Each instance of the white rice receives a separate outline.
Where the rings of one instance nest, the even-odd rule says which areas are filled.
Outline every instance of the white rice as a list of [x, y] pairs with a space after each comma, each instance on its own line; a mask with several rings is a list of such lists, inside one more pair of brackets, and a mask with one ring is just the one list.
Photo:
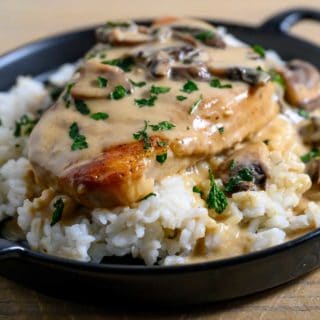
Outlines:
[[[120, 207], [113, 209], [96, 208], [88, 215], [75, 214], [62, 220], [53, 226], [50, 226], [52, 206], [57, 196], [52, 190], [40, 190], [32, 179], [31, 168], [27, 156], [27, 137], [14, 137], [15, 122], [24, 114], [35, 117], [38, 111], [42, 110], [50, 104], [49, 94], [41, 83], [27, 77], [19, 77], [15, 86], [7, 93], [0, 93], [0, 117], [2, 124], [0, 129], [0, 220], [17, 214], [18, 224], [25, 233], [27, 241], [32, 248], [50, 254], [83, 261], [100, 261], [103, 257], [112, 255], [123, 256], [128, 254], [142, 258], [148, 266], [157, 263], [169, 265], [186, 263], [202, 240], [202, 254], [215, 258], [226, 243], [227, 228], [240, 228], [247, 236], [247, 251], [254, 251], [280, 244], [287, 240], [293, 232], [320, 227], [320, 203], [310, 201], [305, 212], [297, 217], [294, 211], [303, 193], [312, 185], [309, 176], [304, 173], [304, 165], [298, 157], [292, 138], [292, 127], [284, 128], [282, 134], [271, 141], [268, 147], [270, 152], [271, 170], [265, 191], [250, 191], [234, 193], [230, 199], [228, 207], [221, 218], [206, 208], [205, 203], [198, 194], [192, 192], [193, 182], [182, 174], [169, 177], [157, 184], [155, 190], [156, 195], [138, 203], [136, 207]], [[49, 79], [53, 85], [64, 86], [75, 70], [75, 66], [68, 64], [63, 66]], [[240, 46], [244, 44], [225, 32], [224, 28], [219, 28], [219, 33], [223, 35], [229, 45]], [[282, 63], [280, 58], [274, 53], [268, 51], [268, 57], [276, 63]], [[239, 253], [243, 253], [245, 244], [238, 242]], [[72, 203], [72, 199], [64, 196], [66, 201]], [[209, 181], [202, 183], [208, 189]]]

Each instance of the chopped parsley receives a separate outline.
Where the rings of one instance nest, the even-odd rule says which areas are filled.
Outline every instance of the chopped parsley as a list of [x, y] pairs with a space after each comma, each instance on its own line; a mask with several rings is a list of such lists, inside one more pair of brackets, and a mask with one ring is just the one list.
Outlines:
[[210, 189], [207, 198], [206, 202], [209, 209], [213, 209], [219, 214], [221, 214], [226, 208], [228, 204], [227, 199], [223, 191], [218, 187], [216, 183], [213, 175], [210, 169], [209, 171], [210, 185]]
[[183, 86], [183, 87], [180, 91], [188, 93], [191, 93], [198, 90], [198, 87], [196, 83], [191, 80], [188, 80]]
[[108, 79], [105, 78], [101, 76], [98, 76], [97, 79], [98, 86], [99, 88], [103, 88], [107, 87], [108, 83]]
[[252, 49], [261, 57], [264, 58], [265, 56], [265, 50], [261, 45], [255, 44], [256, 45], [252, 45]]
[[110, 116], [107, 113], [103, 112], [96, 112], [98, 113], [94, 113], [90, 115], [91, 118], [95, 120], [104, 120], [108, 118]]
[[222, 84], [220, 80], [216, 78], [212, 79], [210, 82], [210, 86], [216, 88], [232, 88], [232, 85], [230, 83]]
[[176, 95], [176, 99], [179, 101], [183, 101], [187, 99], [187, 97], [182, 95], [178, 95], [177, 97]]
[[162, 164], [166, 161], [167, 157], [167, 152], [164, 153], [156, 156], [156, 161], [160, 163], [161, 164]]
[[301, 156], [300, 158], [304, 163], [308, 163], [309, 162], [313, 159], [320, 156], [320, 150], [316, 148], [311, 149], [308, 153], [307, 153]]
[[61, 220], [62, 215], [64, 208], [64, 203], [62, 199], [63, 198], [59, 198], [59, 199], [55, 201], [53, 205], [54, 209], [51, 220], [50, 226], [54, 226], [55, 224]]
[[203, 99], [202, 95], [200, 95], [200, 96], [192, 105], [189, 110], [189, 114], [195, 113], [193, 112], [198, 108], [201, 103]]
[[66, 85], [65, 92], [62, 97], [63, 102], [64, 101], [66, 108], [70, 108], [69, 107], [72, 101], [71, 91], [72, 87], [76, 84], [74, 83], [70, 83]]
[[58, 98], [62, 92], [63, 90], [63, 88], [55, 86], [49, 89], [50, 96], [52, 100], [53, 101], [55, 102]]
[[118, 27], [123, 28], [127, 28], [131, 25], [129, 23], [125, 22], [119, 22], [110, 21], [106, 22], [105, 26], [108, 28], [113, 28]]
[[201, 198], [203, 196], [203, 192], [198, 186], [194, 186], [192, 190], [195, 194], [196, 193], [200, 194]]
[[130, 82], [133, 86], [138, 87], [142, 87], [146, 85], [146, 82], [144, 81], [136, 82], [131, 79], [129, 79]]
[[88, 144], [86, 141], [86, 137], [80, 134], [79, 132], [79, 128], [76, 122], [73, 122], [69, 128], [69, 135], [72, 140], [73, 138], [73, 144], [72, 142], [71, 149], [72, 151], [79, 150], [83, 149], [88, 148]]
[[128, 95], [128, 91], [121, 85], [119, 85], [115, 87], [113, 92], [110, 93], [109, 98], [113, 100], [119, 100], [123, 98]]
[[222, 126], [223, 127], [218, 127], [218, 130], [220, 134], [223, 134], [224, 132], [224, 127]]
[[194, 35], [194, 39], [195, 38], [200, 41], [203, 42], [204, 42], [210, 39], [214, 38], [215, 34], [210, 30], [207, 30], [200, 32]]
[[161, 94], [166, 93], [170, 91], [170, 87], [160, 86], [154, 86], [152, 85], [150, 92], [153, 94]]
[[237, 175], [230, 178], [227, 184], [225, 185], [224, 190], [224, 191], [228, 193], [232, 193], [237, 186], [243, 181], [250, 182], [254, 180], [253, 174], [250, 168], [248, 168], [244, 167], [238, 171]]
[[298, 114], [302, 117], [306, 119], [309, 119], [310, 117], [310, 116], [309, 112], [304, 109], [298, 109]]
[[25, 115], [21, 116], [20, 120], [15, 122], [15, 126], [14, 135], [15, 137], [19, 137], [22, 135], [29, 135], [32, 131], [34, 127], [38, 121], [38, 119], [31, 119], [28, 115]]
[[148, 194], [139, 200], [140, 201], [146, 200], [147, 199], [152, 196], [156, 196], [156, 194], [152, 192]]
[[136, 105], [138, 105], [140, 107], [150, 107], [154, 106], [156, 99], [157, 101], [157, 96], [155, 95], [151, 95], [150, 98], [146, 98], [136, 99], [134, 100]]
[[157, 144], [159, 147], [164, 147], [168, 145], [168, 142], [166, 141], [158, 141]]
[[285, 83], [284, 79], [281, 74], [279, 74], [276, 70], [272, 69], [270, 70], [269, 70], [268, 74], [269, 74], [271, 78], [271, 82], [272, 81], [278, 84], [282, 87], [285, 88]]
[[133, 67], [134, 62], [133, 58], [129, 57], [125, 57], [127, 58], [121, 58], [109, 60], [105, 60], [101, 62], [104, 64], [106, 64], [116, 66], [120, 68], [124, 71], [126, 72], [130, 72], [132, 69], [132, 65]]
[[84, 115], [88, 115], [90, 112], [90, 110], [87, 104], [82, 100], [75, 100], [75, 106], [78, 112], [79, 112]]
[[152, 129], [154, 131], [163, 131], [170, 130], [175, 127], [175, 125], [167, 121], [162, 121], [155, 125], [149, 125]]
[[147, 133], [148, 123], [147, 121], [144, 121], [144, 127], [143, 129], [138, 131], [132, 134], [134, 139], [139, 141], [143, 141], [144, 145], [144, 149], [149, 149], [151, 146], [150, 139]]
[[230, 172], [232, 170], [235, 168], [236, 163], [234, 159], [233, 158], [230, 162], [229, 167]]

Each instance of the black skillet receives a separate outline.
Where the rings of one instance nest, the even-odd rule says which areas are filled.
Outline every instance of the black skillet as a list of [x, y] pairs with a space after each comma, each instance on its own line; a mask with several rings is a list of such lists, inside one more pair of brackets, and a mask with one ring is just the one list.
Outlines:
[[[97, 297], [109, 306], [112, 300], [147, 305], [152, 304], [181, 305], [205, 303], [225, 300], [250, 294], [283, 284], [317, 268], [320, 264], [320, 228], [290, 242], [262, 251], [228, 259], [182, 266], [158, 267], [148, 267], [141, 265], [132, 265], [124, 259], [106, 260], [104, 264], [84, 263], [54, 257], [32, 251], [21, 244], [0, 239], [0, 273], [9, 278], [50, 293], [58, 293], [70, 297], [91, 300]], [[45, 79], [48, 72], [67, 62], [72, 62], [81, 57], [95, 42], [93, 27], [56, 36], [24, 46], [0, 57], [0, 91], [8, 90], [14, 83], [17, 76], [23, 74], [35, 76]], [[267, 48], [274, 49], [285, 59], [300, 58], [311, 62], [320, 68], [320, 48], [286, 33], [291, 26], [302, 19], [320, 20], [320, 12], [306, 9], [297, 9], [281, 13], [273, 17], [257, 28], [226, 23], [207, 19], [210, 23], [226, 26], [229, 32], [244, 41], [251, 44], [257, 43]], [[148, 25], [148, 20], [141, 22]]]

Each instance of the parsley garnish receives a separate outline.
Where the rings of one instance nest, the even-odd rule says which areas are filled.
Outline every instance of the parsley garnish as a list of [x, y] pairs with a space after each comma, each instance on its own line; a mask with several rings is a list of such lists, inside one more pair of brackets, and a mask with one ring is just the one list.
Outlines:
[[200, 32], [194, 35], [194, 39], [195, 38], [200, 41], [203, 42], [207, 41], [207, 40], [211, 39], [215, 36], [214, 32], [213, 32], [210, 30], [207, 30]]
[[308, 163], [309, 162], [313, 159], [320, 156], [320, 150], [316, 149], [318, 148], [314, 148], [312, 149], [307, 153], [300, 157], [300, 158], [304, 163]]
[[285, 87], [285, 83], [284, 79], [281, 74], [277, 73], [277, 71], [273, 69], [272, 69], [268, 72], [269, 76], [270, 74], [271, 80], [272, 81], [278, 84], [282, 87], [284, 88]]
[[220, 134], [223, 134], [224, 132], [224, 127], [222, 126], [223, 127], [218, 127], [218, 130]]
[[146, 85], [146, 82], [144, 81], [138, 82], [132, 81], [134, 80], [129, 79], [130, 82], [133, 86], [138, 87], [142, 87]]
[[249, 182], [253, 181], [254, 178], [251, 169], [244, 167], [238, 171], [237, 175], [230, 178], [227, 184], [225, 185], [224, 190], [225, 192], [232, 193], [237, 186], [243, 181]]
[[261, 57], [264, 58], [265, 56], [265, 50], [261, 45], [255, 44], [256, 45], [252, 45], [252, 49]]
[[100, 63], [116, 66], [120, 68], [124, 71], [126, 72], [130, 72], [134, 63], [134, 60], [130, 57], [125, 57], [127, 58], [122, 58], [110, 60], [105, 60]]
[[103, 112], [99, 112], [91, 114], [91, 116], [90, 117], [95, 120], [103, 120], [108, 118], [110, 116], [107, 113]]
[[72, 151], [79, 150], [83, 149], [88, 148], [88, 144], [86, 141], [86, 140], [85, 136], [81, 135], [79, 132], [79, 128], [76, 122], [73, 122], [71, 126], [69, 128], [69, 135], [71, 139], [73, 139], [74, 142], [72, 143], [71, 148]]
[[108, 81], [109, 80], [101, 76], [98, 76], [97, 79], [98, 86], [99, 88], [103, 88], [107, 87]]
[[90, 112], [90, 110], [87, 105], [83, 100], [75, 100], [75, 106], [78, 112], [82, 113], [80, 114], [88, 115]]
[[65, 103], [66, 108], [70, 108], [69, 107], [72, 101], [71, 91], [72, 87], [76, 84], [74, 83], [70, 83], [66, 85], [65, 93], [63, 94], [62, 98]]
[[180, 95], [176, 96], [176, 98], [178, 101], [182, 101], [187, 99], [187, 97], [185, 96]]
[[140, 106], [138, 107], [143, 107], [147, 106], [149, 107], [154, 106], [155, 101], [157, 100], [157, 96], [155, 95], [151, 95], [150, 98], [146, 98], [136, 99], [134, 100], [136, 105]]
[[158, 141], [157, 144], [159, 147], [163, 147], [167, 146], [168, 142], [166, 141]]
[[152, 192], [148, 194], [139, 200], [140, 201], [146, 200], [147, 199], [152, 196], [156, 196], [156, 194]]
[[189, 110], [189, 114], [191, 114], [198, 108], [201, 103], [203, 98], [201, 94], [200, 96], [192, 105]]
[[310, 116], [309, 112], [303, 109], [298, 109], [298, 114], [302, 117], [306, 119], [309, 119], [310, 117]]
[[235, 168], [236, 163], [234, 159], [233, 158], [230, 162], [229, 167], [230, 172], [232, 170]]
[[29, 135], [32, 131], [34, 127], [38, 121], [38, 119], [30, 119], [28, 115], [25, 115], [21, 116], [20, 120], [15, 122], [15, 126], [14, 135], [16, 137], [18, 137], [22, 135]]
[[228, 83], [224, 84], [222, 84], [220, 80], [216, 78], [212, 79], [210, 82], [210, 86], [216, 88], [232, 88], [232, 85]]
[[167, 152], [164, 153], [156, 156], [156, 161], [162, 164], [166, 161], [167, 157]]
[[128, 93], [126, 89], [121, 85], [119, 85], [115, 87], [113, 92], [111, 92], [109, 96], [111, 98], [109, 99], [115, 100], [119, 100], [123, 98], [128, 95]]
[[144, 127], [143, 129], [138, 131], [135, 133], [133, 133], [133, 138], [136, 140], [145, 142], [144, 143], [144, 149], [149, 149], [151, 146], [150, 139], [147, 133], [148, 123], [147, 121], [144, 121]]
[[61, 220], [62, 215], [64, 208], [64, 203], [62, 199], [62, 198], [57, 199], [53, 205], [54, 209], [55, 208], [52, 215], [50, 226], [54, 226], [55, 224]]
[[183, 86], [183, 87], [180, 91], [188, 93], [190, 93], [198, 90], [198, 85], [197, 87], [196, 83], [191, 80], [188, 80]]
[[152, 85], [150, 92], [153, 94], [161, 94], [166, 93], [170, 91], [170, 87], [158, 86], [154, 86]]
[[62, 92], [63, 90], [63, 88], [54, 86], [54, 87], [51, 88], [49, 94], [50, 92], [50, 96], [52, 100], [53, 101], [55, 102], [58, 98]]
[[210, 169], [209, 171], [210, 185], [210, 190], [208, 194], [206, 202], [209, 209], [213, 209], [219, 214], [221, 214], [226, 208], [228, 204], [227, 199], [223, 191], [218, 187], [216, 183], [213, 175]]
[[203, 196], [203, 192], [198, 186], [194, 186], [192, 190], [195, 194], [196, 193], [200, 194], [201, 198]]
[[175, 125], [167, 121], [162, 121], [155, 125], [149, 125], [152, 129], [154, 131], [163, 131], [170, 130], [175, 127]]

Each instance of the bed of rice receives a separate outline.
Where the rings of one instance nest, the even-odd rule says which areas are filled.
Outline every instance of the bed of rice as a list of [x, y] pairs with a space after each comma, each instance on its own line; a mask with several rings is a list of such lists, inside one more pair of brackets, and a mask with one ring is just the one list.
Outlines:
[[[14, 137], [15, 122], [25, 114], [34, 117], [51, 103], [49, 95], [43, 84], [28, 77], [19, 77], [16, 84], [9, 92], [0, 94], [0, 220], [17, 215], [18, 224], [25, 234], [31, 248], [53, 255], [84, 261], [99, 261], [105, 256], [130, 254], [134, 257], [141, 257], [149, 266], [158, 263], [167, 265], [186, 263], [191, 255], [201, 247], [201, 254], [216, 258], [258, 250], [282, 243], [297, 233], [315, 228], [320, 226], [320, 212], [319, 203], [309, 201], [302, 214], [296, 215], [294, 208], [298, 207], [302, 194], [312, 185], [309, 176], [304, 173], [304, 165], [299, 158], [299, 142], [295, 140], [295, 132], [289, 121], [282, 129], [281, 134], [275, 135], [268, 145], [271, 163], [270, 177], [265, 191], [250, 191], [234, 193], [229, 199], [229, 205], [221, 217], [207, 209], [205, 203], [198, 194], [192, 192], [192, 177], [187, 173], [169, 177], [160, 182], [155, 189], [156, 195], [138, 203], [134, 208], [122, 207], [110, 210], [96, 207], [89, 215], [74, 214], [50, 227], [50, 213], [58, 195], [51, 190], [41, 190], [34, 181], [27, 155], [27, 136]], [[59, 87], [66, 83], [74, 71], [74, 65], [64, 65], [48, 80]], [[218, 159], [214, 159], [198, 164], [197, 170], [206, 170]], [[229, 35], [224, 38], [234, 45], [242, 45]], [[273, 53], [267, 53], [276, 63], [281, 63], [278, 57]], [[207, 191], [209, 187], [208, 179], [203, 182], [202, 188]], [[64, 195], [66, 203], [73, 201]], [[220, 28], [219, 33], [225, 32]]]

